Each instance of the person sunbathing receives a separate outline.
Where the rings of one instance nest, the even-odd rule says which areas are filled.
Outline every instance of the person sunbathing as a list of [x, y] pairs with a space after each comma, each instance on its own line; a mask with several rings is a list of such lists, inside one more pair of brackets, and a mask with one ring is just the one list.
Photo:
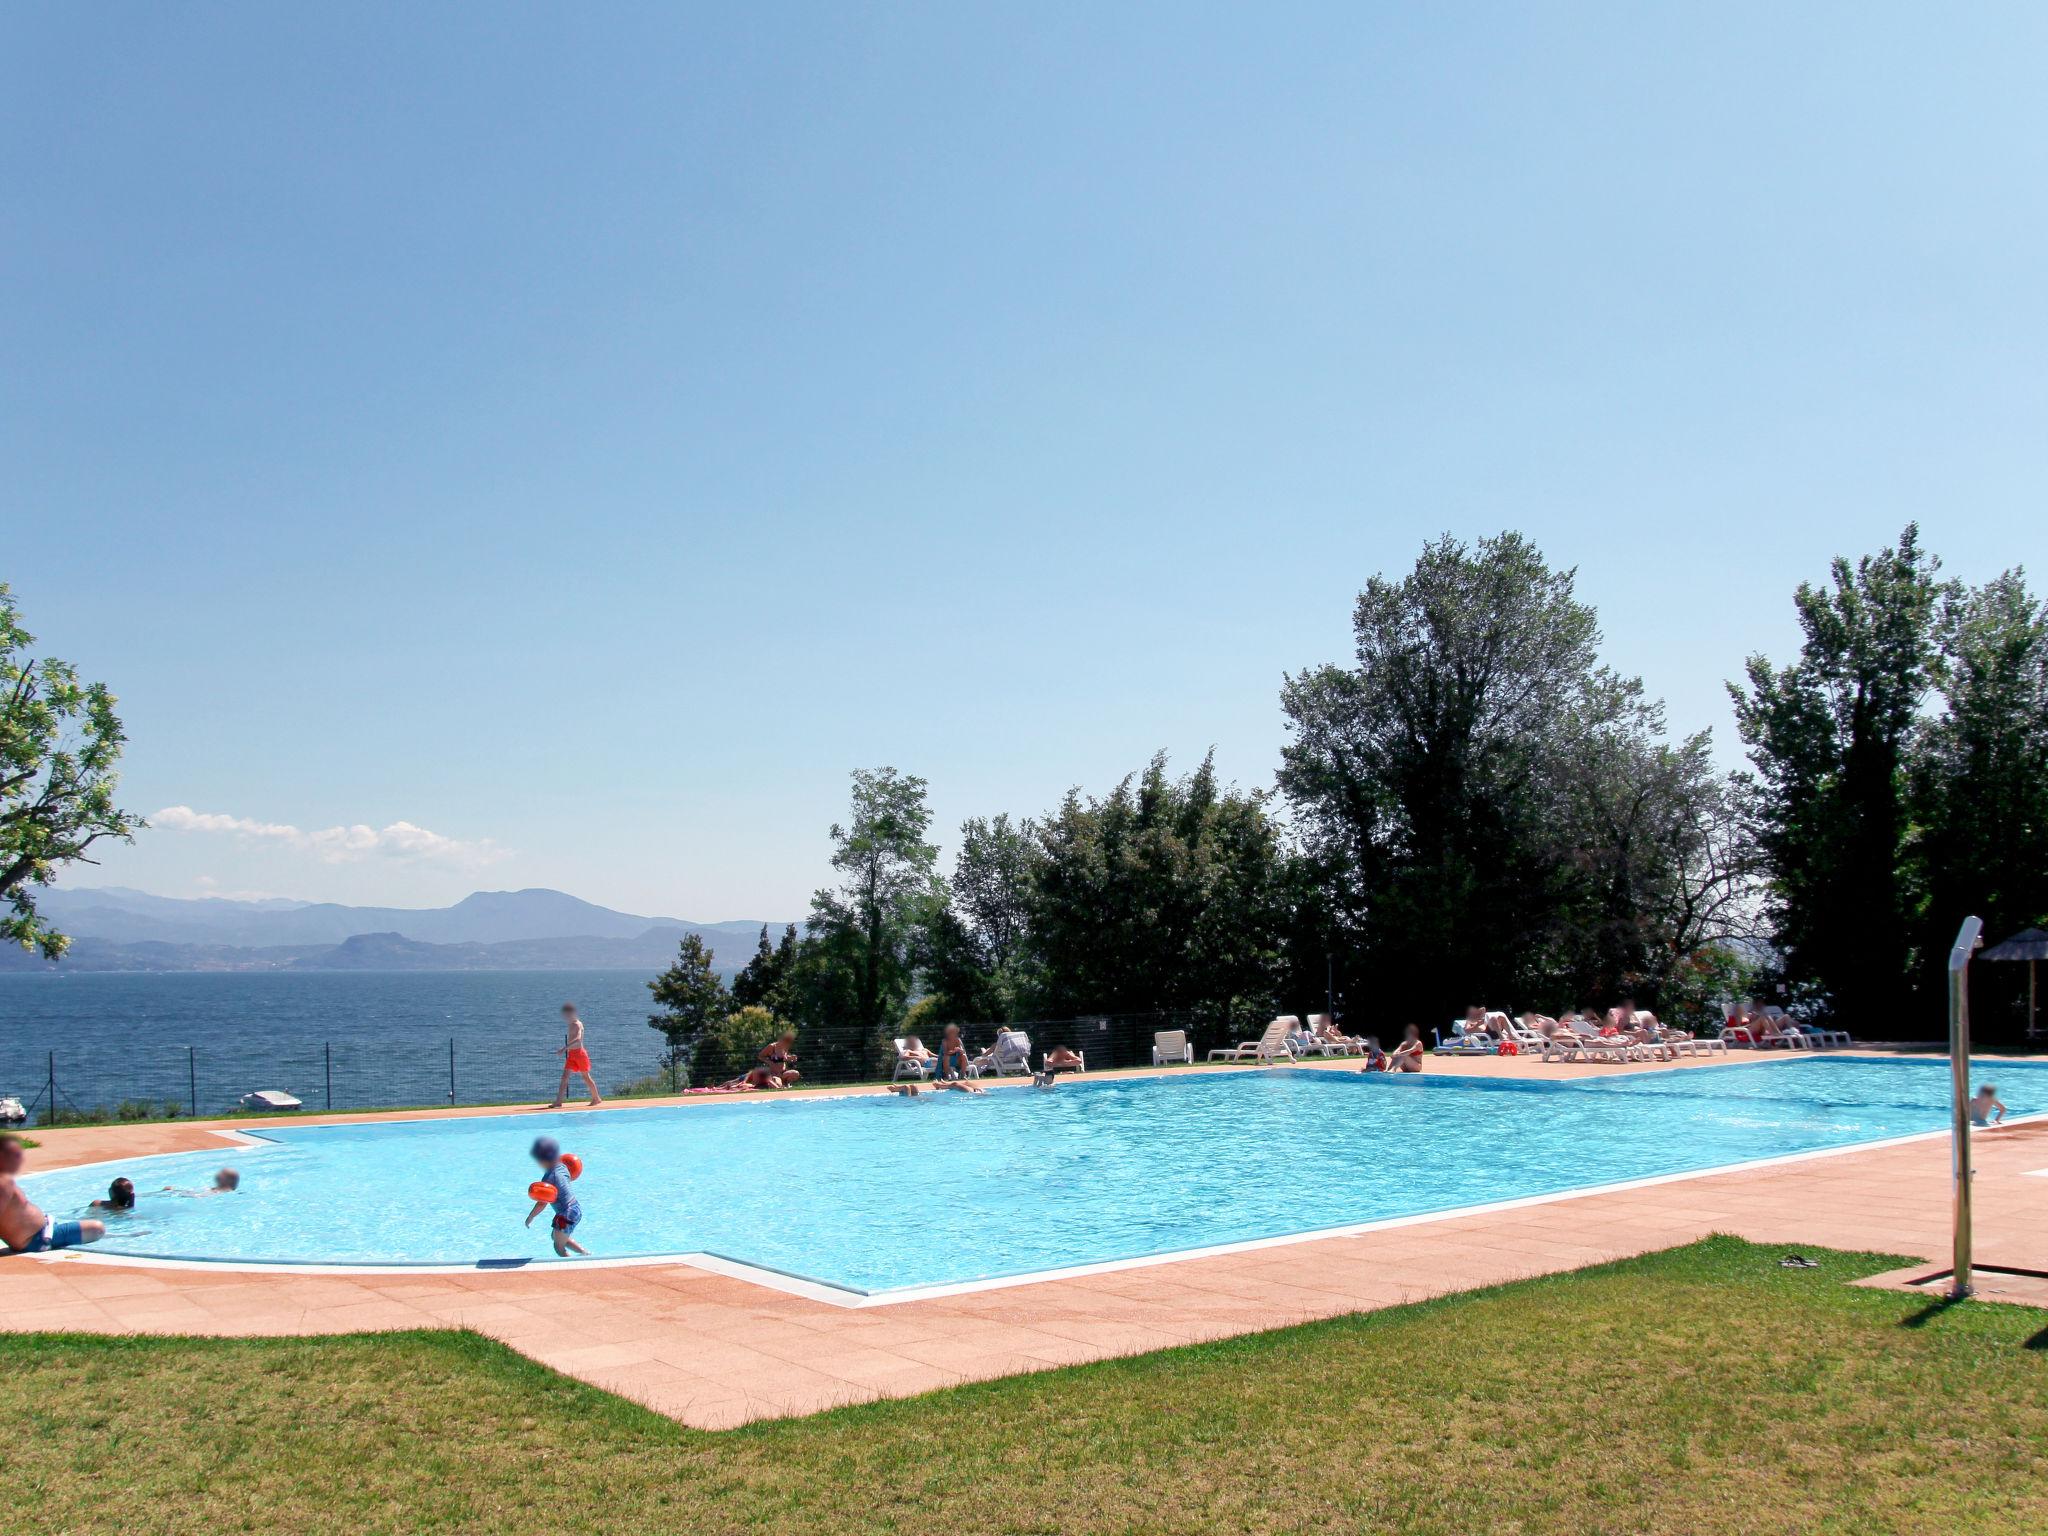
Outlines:
[[1344, 1034], [1338, 1029], [1331, 1015], [1322, 1015], [1313, 1032], [1312, 1038], [1317, 1041], [1349, 1050], [1361, 1046], [1363, 1041]]
[[901, 1058], [927, 1065], [935, 1063], [937, 1059], [935, 1053], [925, 1046], [919, 1037], [914, 1035], [906, 1038], [901, 1054]]
[[1042, 1066], [1045, 1071], [1052, 1072], [1083, 1069], [1085, 1064], [1082, 1056], [1069, 1048], [1062, 1046], [1053, 1048], [1043, 1053]]
[[1403, 1038], [1390, 1055], [1388, 1070], [1406, 1073], [1421, 1073], [1424, 1047], [1419, 1026], [1410, 1023], [1405, 1029]]

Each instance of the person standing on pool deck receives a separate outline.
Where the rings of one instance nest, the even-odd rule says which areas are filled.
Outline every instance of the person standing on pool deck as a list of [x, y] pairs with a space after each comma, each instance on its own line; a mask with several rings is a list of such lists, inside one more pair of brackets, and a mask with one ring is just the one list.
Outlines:
[[597, 1108], [603, 1102], [597, 1086], [585, 1042], [585, 1028], [574, 1003], [564, 1003], [560, 1010], [565, 1026], [564, 1065], [556, 1097], [549, 1108], [561, 1108], [573, 1076], [582, 1075], [590, 1092], [589, 1105]]
[[531, 1155], [544, 1169], [541, 1181], [555, 1190], [552, 1202], [536, 1201], [526, 1220], [527, 1227], [542, 1210], [553, 1208], [551, 1235], [556, 1255], [565, 1258], [570, 1250], [587, 1257], [587, 1250], [573, 1240], [573, 1231], [582, 1218], [580, 1203], [571, 1186], [571, 1175], [564, 1163], [559, 1145], [553, 1138], [541, 1137], [532, 1144]]
[[25, 1164], [25, 1149], [19, 1137], [0, 1134], [0, 1246], [0, 1253], [29, 1254], [63, 1249], [99, 1241], [105, 1234], [105, 1225], [97, 1219], [58, 1222], [49, 1217], [20, 1191], [15, 1179]]

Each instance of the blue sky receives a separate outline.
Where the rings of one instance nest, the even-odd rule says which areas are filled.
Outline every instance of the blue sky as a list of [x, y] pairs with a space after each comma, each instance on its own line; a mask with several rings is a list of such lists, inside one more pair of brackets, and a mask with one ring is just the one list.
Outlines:
[[1526, 530], [1600, 608], [1608, 656], [1737, 757], [1722, 686], [1750, 651], [1790, 652], [1792, 587], [1918, 520], [1955, 575], [2040, 559], [2048, 397], [2048, 138], [2040, 89], [2048, 13], [2030, 6], [1190, 7], [1012, 6], [14, 6], [0, 24], [0, 507], [5, 569], [44, 645], [117, 688], [131, 734], [125, 798], [140, 811], [190, 807], [80, 881], [429, 905], [478, 886], [555, 885], [610, 904], [701, 919], [797, 915], [819, 881], [850, 768], [887, 762], [928, 777], [941, 825], [1107, 786], [1158, 748], [1266, 785], [1278, 756], [1282, 672], [1347, 655], [1351, 597], [1437, 534]]

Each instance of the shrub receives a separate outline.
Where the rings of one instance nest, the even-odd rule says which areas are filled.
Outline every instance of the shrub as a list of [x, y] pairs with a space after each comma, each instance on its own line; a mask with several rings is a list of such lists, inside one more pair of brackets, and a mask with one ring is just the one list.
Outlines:
[[740, 1075], [751, 1067], [759, 1050], [777, 1036], [785, 1026], [769, 1009], [755, 1005], [739, 1009], [709, 1027], [698, 1041], [690, 1066], [690, 1081], [693, 1086], [710, 1086]]

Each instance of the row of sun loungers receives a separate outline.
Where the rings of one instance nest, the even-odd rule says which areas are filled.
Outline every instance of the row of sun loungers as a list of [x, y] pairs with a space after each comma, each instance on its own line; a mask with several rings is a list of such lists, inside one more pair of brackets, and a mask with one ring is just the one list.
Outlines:
[[[999, 1033], [995, 1042], [988, 1050], [970, 1057], [966, 1070], [968, 1077], [1023, 1075], [1033, 1075], [1036, 1070], [1031, 1063], [1032, 1044], [1027, 1033], [1005, 1029]], [[922, 1081], [930, 1078], [937, 1068], [936, 1056], [912, 1052], [909, 1036], [894, 1039], [896, 1059], [892, 1081]], [[1075, 1052], [1081, 1063], [1071, 1070], [1086, 1071], [1085, 1052]]]
[[[1602, 1033], [1600, 1027], [1582, 1020], [1555, 1024], [1552, 1034], [1504, 1013], [1487, 1012], [1484, 1029], [1470, 1028], [1463, 1019], [1436, 1033], [1438, 1054], [1497, 1054], [1505, 1047], [1543, 1060], [1640, 1062], [1728, 1052], [1733, 1045], [1755, 1049], [1777, 1044], [1791, 1050], [1813, 1050], [1854, 1044], [1848, 1032], [1796, 1025], [1780, 1010], [1766, 1009], [1777, 1033], [1741, 1026], [1724, 1027], [1718, 1035], [1693, 1036], [1661, 1029], [1648, 1014], [1636, 1014], [1638, 1028], [1657, 1031], [1651, 1041]], [[1312, 1015], [1306, 1028], [1297, 1015], [1275, 1016], [1259, 1037], [1208, 1051], [1207, 1061], [1293, 1062], [1310, 1057], [1364, 1056], [1367, 1049], [1361, 1040], [1334, 1035], [1328, 1015]], [[999, 1033], [994, 1046], [971, 1059], [967, 1075], [1031, 1075], [1031, 1043], [1027, 1033], [1006, 1029]], [[1155, 1033], [1152, 1050], [1152, 1065], [1193, 1064], [1195, 1052], [1185, 1030]], [[897, 1038], [895, 1080], [928, 1078], [936, 1063], [911, 1052], [907, 1038]]]

